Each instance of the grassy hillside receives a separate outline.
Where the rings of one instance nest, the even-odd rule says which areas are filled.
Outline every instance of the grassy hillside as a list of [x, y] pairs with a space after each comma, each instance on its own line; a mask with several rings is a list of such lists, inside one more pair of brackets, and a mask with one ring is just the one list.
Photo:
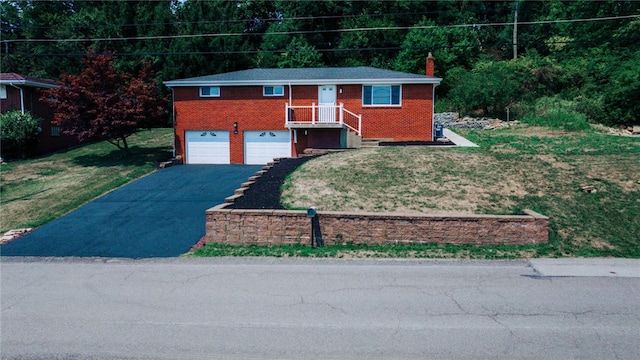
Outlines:
[[[520, 125], [510, 129], [490, 131], [465, 131], [462, 135], [479, 144], [479, 148], [386, 147], [331, 154], [308, 162], [291, 175], [283, 187], [283, 204], [289, 208], [304, 208], [313, 205], [323, 210], [390, 212], [394, 211], [427, 213], [450, 212], [497, 214], [515, 214], [527, 207], [550, 217], [550, 244], [523, 249], [511, 248], [512, 255], [535, 256], [541, 255], [564, 256], [613, 256], [640, 257], [640, 138], [622, 137], [600, 134], [589, 130], [572, 132], [544, 127]], [[583, 186], [594, 186], [595, 192], [583, 192]]]
[[40, 226], [72, 210], [82, 204], [104, 193], [154, 170], [154, 163], [167, 160], [172, 154], [172, 129], [153, 129], [139, 132], [130, 137], [131, 148], [128, 155], [106, 142], [95, 143], [44, 157], [5, 164], [0, 168], [0, 232], [18, 228]]

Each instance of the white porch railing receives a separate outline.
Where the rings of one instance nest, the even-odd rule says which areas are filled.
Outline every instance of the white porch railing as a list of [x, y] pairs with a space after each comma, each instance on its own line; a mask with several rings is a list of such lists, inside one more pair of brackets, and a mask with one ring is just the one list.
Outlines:
[[337, 105], [333, 104], [317, 104], [313, 103], [309, 106], [290, 106], [287, 102], [285, 105], [285, 126], [290, 125], [311, 125], [310, 127], [317, 125], [320, 127], [325, 124], [336, 124], [343, 125], [354, 132], [361, 137], [362, 119], [362, 115], [356, 114], [344, 108], [343, 102]]

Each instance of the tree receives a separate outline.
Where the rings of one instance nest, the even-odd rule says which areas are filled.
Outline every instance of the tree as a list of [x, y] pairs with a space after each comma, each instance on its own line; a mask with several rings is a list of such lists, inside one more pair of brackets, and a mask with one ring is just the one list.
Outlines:
[[96, 55], [91, 51], [83, 61], [84, 69], [79, 75], [61, 74], [61, 87], [45, 90], [42, 100], [50, 104], [55, 111], [54, 122], [64, 134], [75, 136], [81, 141], [98, 140], [106, 140], [121, 149], [128, 150], [127, 138], [141, 128], [159, 125], [165, 115], [167, 100], [159, 95], [155, 80], [150, 80], [153, 75], [149, 63], [142, 64], [137, 76], [118, 71], [113, 65], [112, 53]]
[[449, 92], [449, 100], [459, 109], [465, 112], [470, 112], [481, 108], [484, 116], [500, 113], [507, 107], [511, 106], [522, 98], [525, 94], [523, 84], [534, 82], [533, 75], [526, 72], [522, 62], [512, 61], [508, 62], [502, 61], [500, 62], [478, 62], [472, 70], [468, 71], [460, 67], [454, 68], [447, 73], [447, 78], [454, 84]]
[[0, 115], [0, 140], [3, 157], [12, 158], [23, 158], [29, 155], [36, 143], [39, 127], [40, 120], [34, 117], [29, 113], [23, 113], [19, 110], [15, 110]]
[[442, 76], [446, 70], [459, 66], [469, 69], [480, 53], [480, 41], [477, 31], [469, 27], [437, 27], [433, 21], [425, 19], [418, 23], [415, 28], [408, 32], [402, 45], [403, 50], [398, 55], [396, 61], [396, 70], [407, 72], [424, 74], [425, 60], [428, 52], [432, 51], [437, 60], [436, 76]]
[[603, 103], [605, 111], [605, 121], [611, 124], [640, 123], [640, 75], [638, 72], [640, 65], [640, 60], [637, 56], [621, 64], [618, 68], [614, 70], [610, 84], [603, 88]]

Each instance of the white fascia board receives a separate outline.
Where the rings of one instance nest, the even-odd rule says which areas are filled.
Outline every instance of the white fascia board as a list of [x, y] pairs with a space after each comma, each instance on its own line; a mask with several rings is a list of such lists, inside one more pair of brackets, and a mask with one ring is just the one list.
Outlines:
[[55, 88], [59, 87], [59, 85], [37, 82], [26, 80], [0, 80], [0, 84], [5, 85], [21, 86], [25, 86], [50, 89], [51, 88]]
[[309, 79], [287, 80], [252, 80], [230, 81], [199, 81], [195, 80], [187, 81], [170, 81], [162, 82], [168, 87], [191, 87], [214, 86], [268, 86], [275, 85], [279, 86], [288, 85], [341, 85], [354, 84], [361, 85], [390, 84], [440, 84], [441, 78], [436, 78], [432, 77], [428, 78], [423, 79], [417, 78], [374, 79]]

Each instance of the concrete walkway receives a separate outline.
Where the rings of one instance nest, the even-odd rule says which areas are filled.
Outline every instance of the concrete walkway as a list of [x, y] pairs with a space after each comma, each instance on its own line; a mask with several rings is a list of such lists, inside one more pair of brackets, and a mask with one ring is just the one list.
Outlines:
[[449, 129], [444, 128], [446, 129], [443, 129], [443, 135], [450, 140], [457, 146], [462, 147], [478, 147], [478, 145], [455, 133]]
[[558, 259], [544, 258], [532, 259], [528, 262], [540, 275], [548, 277], [627, 277], [640, 278], [640, 259], [604, 258], [562, 258]]

